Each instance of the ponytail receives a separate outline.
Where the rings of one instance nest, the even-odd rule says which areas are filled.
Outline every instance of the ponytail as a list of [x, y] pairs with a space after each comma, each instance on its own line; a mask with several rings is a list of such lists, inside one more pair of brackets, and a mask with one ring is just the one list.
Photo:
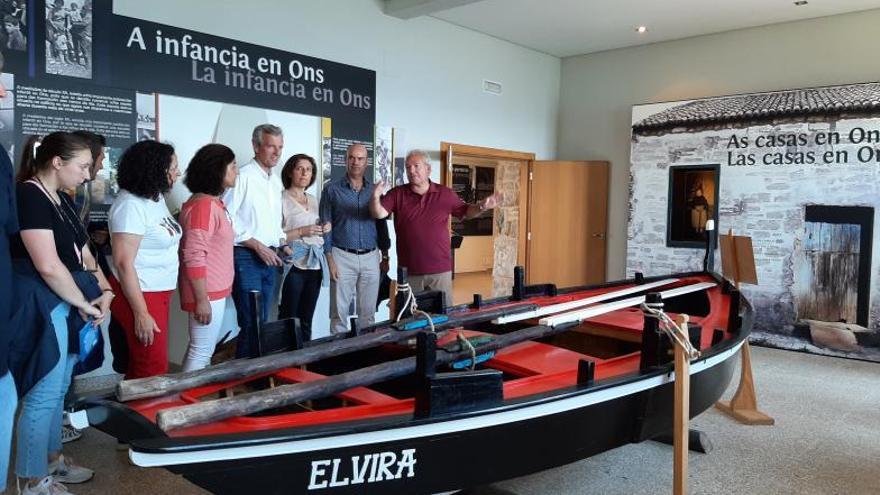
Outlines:
[[24, 182], [34, 177], [40, 172], [48, 168], [56, 156], [65, 161], [69, 160], [78, 152], [82, 150], [90, 150], [90, 142], [83, 137], [67, 132], [54, 132], [41, 138], [35, 135], [30, 136], [26, 141], [22, 151], [19, 169], [16, 179], [19, 183]]
[[22, 147], [22, 151], [19, 166], [19, 170], [16, 177], [17, 182], [22, 183], [34, 177], [38, 170], [35, 155], [41, 139], [40, 135], [29, 135]]

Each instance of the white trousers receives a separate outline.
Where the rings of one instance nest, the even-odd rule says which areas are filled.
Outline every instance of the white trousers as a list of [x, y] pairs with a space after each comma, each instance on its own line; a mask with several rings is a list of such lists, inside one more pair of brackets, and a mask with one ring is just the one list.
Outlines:
[[210, 301], [212, 315], [210, 323], [203, 325], [194, 319], [193, 313], [189, 313], [189, 325], [190, 341], [183, 365], [183, 371], [190, 371], [204, 368], [210, 365], [210, 361], [216, 346], [225, 333], [221, 331], [223, 327], [227, 298]]

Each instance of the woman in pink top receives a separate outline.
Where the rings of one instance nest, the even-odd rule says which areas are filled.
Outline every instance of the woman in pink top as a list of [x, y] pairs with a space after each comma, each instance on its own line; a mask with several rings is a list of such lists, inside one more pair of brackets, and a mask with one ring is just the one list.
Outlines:
[[193, 194], [182, 206], [179, 219], [183, 232], [180, 248], [181, 266], [179, 284], [182, 309], [190, 313], [189, 321], [190, 341], [183, 366], [184, 372], [208, 366], [219, 339], [228, 296], [231, 292], [234, 275], [233, 264], [233, 248], [234, 234], [231, 221], [219, 196], [228, 188], [234, 186], [238, 172], [234, 154], [230, 148], [220, 144], [210, 144], [199, 149], [188, 165], [184, 183]]

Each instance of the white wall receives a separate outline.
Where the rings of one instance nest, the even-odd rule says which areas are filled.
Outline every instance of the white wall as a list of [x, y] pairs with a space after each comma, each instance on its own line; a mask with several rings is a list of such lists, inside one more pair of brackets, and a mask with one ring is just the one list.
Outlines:
[[[185, 2], [165, 0], [114, 0], [115, 13], [370, 69], [376, 70], [376, 124], [405, 130], [407, 148], [422, 148], [437, 157], [440, 141], [532, 152], [540, 159], [551, 159], [555, 156], [560, 70], [559, 59], [483, 35], [431, 18], [419, 18], [406, 21], [386, 16], [381, 12], [381, 2], [370, 0], [255, 0], [247, 2], [191, 0]], [[174, 140], [185, 133], [171, 132], [167, 109], [161, 113], [162, 139]], [[483, 78], [503, 83], [504, 91], [501, 96], [482, 92]], [[185, 339], [175, 339], [170, 350], [171, 361], [178, 362], [184, 351]], [[286, 135], [285, 154], [311, 150], [294, 149]], [[185, 319], [176, 314], [172, 327], [185, 326]], [[316, 320], [327, 311], [325, 304], [316, 309]], [[435, 165], [432, 176], [439, 182], [440, 167]], [[388, 317], [384, 307], [377, 317]], [[240, 164], [250, 157], [238, 156]], [[392, 271], [396, 267], [392, 253]]]
[[631, 104], [690, 99], [700, 97], [880, 80], [876, 48], [880, 43], [880, 10], [870, 11], [729, 32], [563, 59], [561, 80], [558, 159], [598, 159], [612, 162], [608, 241], [608, 275], [611, 280], [624, 276], [625, 264], [630, 156]]

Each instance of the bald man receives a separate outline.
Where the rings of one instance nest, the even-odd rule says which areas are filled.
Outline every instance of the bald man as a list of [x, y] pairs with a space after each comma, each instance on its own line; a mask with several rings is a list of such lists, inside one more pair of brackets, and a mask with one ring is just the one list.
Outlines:
[[325, 237], [324, 248], [331, 277], [330, 311], [331, 331], [334, 335], [347, 332], [351, 303], [355, 302], [358, 328], [363, 328], [374, 323], [376, 302], [382, 274], [388, 272], [388, 251], [390, 244], [386, 222], [372, 218], [368, 207], [373, 186], [365, 176], [368, 160], [368, 149], [362, 144], [353, 144], [348, 147], [346, 155], [346, 175], [328, 184], [323, 191], [320, 204], [321, 222], [330, 222], [333, 228]]

